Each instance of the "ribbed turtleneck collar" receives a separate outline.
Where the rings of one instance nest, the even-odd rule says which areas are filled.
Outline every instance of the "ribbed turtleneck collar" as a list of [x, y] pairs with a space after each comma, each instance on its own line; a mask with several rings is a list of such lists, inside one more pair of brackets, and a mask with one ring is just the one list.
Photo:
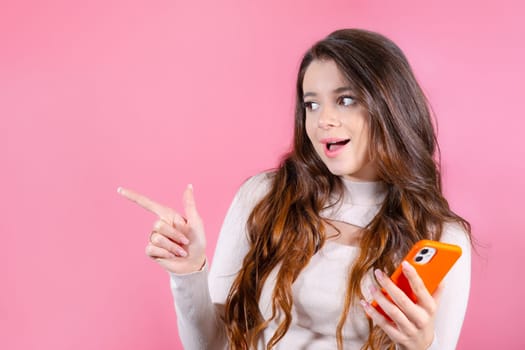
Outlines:
[[345, 222], [360, 227], [364, 227], [368, 225], [377, 213], [386, 196], [387, 190], [386, 184], [382, 182], [362, 182], [354, 181], [341, 177], [344, 187], [344, 193], [342, 201], [332, 207], [326, 209], [321, 212], [321, 216], [327, 219], [335, 220]]
[[353, 181], [343, 177], [341, 177], [345, 189], [344, 200], [345, 203], [357, 205], [375, 205], [382, 204], [385, 198], [387, 189], [385, 182], [363, 182]]

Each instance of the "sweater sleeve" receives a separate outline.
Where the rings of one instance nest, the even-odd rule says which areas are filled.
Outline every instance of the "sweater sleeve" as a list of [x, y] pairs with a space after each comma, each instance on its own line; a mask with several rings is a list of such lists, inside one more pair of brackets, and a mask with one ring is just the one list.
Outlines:
[[441, 241], [446, 243], [455, 244], [461, 247], [462, 251], [461, 256], [446, 276], [442, 282], [444, 289], [439, 302], [435, 323], [435, 335], [434, 340], [429, 350], [454, 350], [457, 344], [465, 315], [469, 297], [471, 270], [471, 243], [469, 238], [462, 227], [458, 224], [449, 224], [445, 224]]
[[170, 284], [176, 312], [179, 335], [185, 350], [216, 349], [226, 349], [227, 341], [222, 316], [225, 302], [231, 286], [242, 265], [242, 261], [249, 248], [249, 243], [246, 228], [247, 220], [253, 208], [266, 192], [269, 184], [269, 176], [265, 172], [247, 180], [241, 187], [234, 198], [227, 213], [220, 232], [209, 274], [207, 263], [201, 271], [185, 274], [178, 274], [170, 273]]
[[225, 335], [221, 323], [219, 309], [211, 302], [208, 286], [207, 275], [208, 271], [206, 264], [202, 270], [187, 274], [178, 274], [170, 273], [170, 284], [177, 316], [178, 332], [185, 350], [212, 349], [224, 349], [226, 344]]

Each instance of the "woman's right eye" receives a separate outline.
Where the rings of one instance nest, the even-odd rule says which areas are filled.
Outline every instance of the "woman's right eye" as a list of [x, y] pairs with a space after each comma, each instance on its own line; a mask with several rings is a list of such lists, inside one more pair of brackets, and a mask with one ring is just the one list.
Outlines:
[[318, 109], [319, 108], [319, 104], [315, 102], [311, 101], [307, 101], [303, 102], [303, 105], [306, 110], [314, 111]]

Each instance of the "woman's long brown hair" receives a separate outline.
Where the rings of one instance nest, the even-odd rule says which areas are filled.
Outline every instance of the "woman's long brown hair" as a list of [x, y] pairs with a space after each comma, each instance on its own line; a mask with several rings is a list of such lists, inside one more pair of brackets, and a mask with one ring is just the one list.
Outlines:
[[[224, 318], [230, 349], [256, 349], [259, 336], [273, 319], [280, 324], [265, 348], [271, 349], [289, 329], [293, 302], [292, 285], [309, 260], [324, 245], [326, 222], [318, 213], [330, 203], [330, 195], [337, 194], [340, 199], [344, 190], [341, 180], [330, 173], [315, 151], [305, 132], [305, 110], [303, 106], [303, 80], [306, 69], [313, 60], [333, 60], [357, 94], [356, 100], [367, 108], [370, 137], [370, 155], [377, 167], [379, 179], [387, 184], [386, 197], [378, 213], [369, 225], [363, 229], [359, 255], [350, 269], [344, 307], [336, 330], [338, 349], [344, 348], [342, 330], [352, 305], [363, 296], [360, 287], [363, 277], [372, 269], [378, 268], [390, 274], [414, 243], [421, 239], [440, 239], [444, 222], [460, 223], [470, 235], [469, 223], [452, 212], [442, 193], [436, 138], [427, 101], [403, 53], [392, 41], [377, 33], [354, 29], [337, 30], [314, 45], [304, 56], [298, 73], [293, 147], [273, 174], [270, 190], [252, 211], [246, 224], [251, 245], [227, 298]], [[278, 272], [272, 295], [272, 314], [270, 319], [264, 320], [258, 305], [263, 286], [269, 275], [274, 269]], [[363, 349], [394, 348], [394, 344], [380, 329], [371, 325], [369, 336]]]

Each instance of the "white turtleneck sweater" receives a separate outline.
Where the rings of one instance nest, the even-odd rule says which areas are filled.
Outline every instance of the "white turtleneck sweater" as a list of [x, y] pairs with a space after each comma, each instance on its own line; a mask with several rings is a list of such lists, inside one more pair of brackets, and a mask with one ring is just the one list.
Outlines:
[[[252, 177], [241, 186], [228, 211], [221, 230], [209, 274], [206, 265], [201, 271], [182, 275], [170, 273], [171, 287], [177, 315], [179, 335], [186, 350], [203, 349], [226, 349], [227, 345], [223, 325], [220, 317], [231, 285], [242, 265], [242, 261], [249, 249], [246, 227], [247, 218], [255, 205], [269, 190], [270, 180], [268, 174], [264, 173]], [[275, 349], [336, 349], [336, 328], [343, 307], [348, 272], [359, 251], [358, 247], [343, 245], [329, 240], [312, 258], [293, 284], [293, 298], [292, 321], [289, 329], [277, 345]], [[463, 254], [443, 281], [445, 287], [439, 304], [435, 322], [435, 336], [430, 350], [454, 350], [458, 340], [467, 305], [470, 283], [470, 243], [463, 229], [458, 224], [445, 224], [441, 241], [458, 245], [462, 248]], [[344, 179], [345, 191], [343, 200], [339, 206], [321, 212], [322, 217], [364, 228], [376, 215], [385, 196], [384, 184], [377, 182], [354, 182]], [[343, 331], [344, 349], [360, 349], [368, 337], [368, 320], [362, 308], [358, 305], [351, 308]], [[266, 320], [271, 316], [271, 297], [277, 271], [273, 271], [265, 283], [259, 302], [259, 307]], [[264, 344], [269, 341], [277, 327], [278, 320], [270, 324], [261, 337], [259, 348], [264, 349]], [[371, 272], [361, 283], [363, 294], [370, 300], [368, 286], [373, 280]]]

